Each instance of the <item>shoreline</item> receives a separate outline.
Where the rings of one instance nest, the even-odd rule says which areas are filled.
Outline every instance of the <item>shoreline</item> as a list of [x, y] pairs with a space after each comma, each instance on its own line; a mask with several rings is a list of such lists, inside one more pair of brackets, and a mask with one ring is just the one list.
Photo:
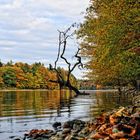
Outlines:
[[[57, 90], [61, 90], [59, 89], [0, 89], [0, 91], [46, 91]], [[81, 92], [86, 92], [90, 93], [94, 91], [96, 92], [97, 91], [107, 92], [105, 91], [109, 92], [113, 92], [112, 91], [116, 92], [119, 90], [115, 89], [102, 89], [94, 90], [90, 90], [86, 89], [88, 90], [78, 90]], [[61, 89], [64, 90], [69, 90], [67, 89]]]
[[49, 89], [0, 89], [0, 91], [36, 91], [34, 90], [39, 91], [49, 91]]
[[[129, 112], [132, 112], [132, 108], [135, 106], [131, 106], [131, 108], [125, 107], [125, 109], [122, 110], [124, 111], [119, 111], [122, 108], [118, 109], [112, 109], [114, 110], [110, 112], [104, 112], [97, 118], [93, 120], [87, 121], [77, 120], [67, 121], [62, 124], [60, 121], [62, 127], [58, 126], [57, 127], [57, 128], [53, 130], [39, 130], [38, 128], [30, 131], [29, 133], [25, 134], [26, 138], [25, 140], [39, 140], [41, 137], [41, 140], [74, 140], [70, 137], [73, 137], [74, 139], [75, 140], [92, 140], [91, 135], [94, 133], [99, 131], [99, 128], [95, 130], [94, 128], [91, 133], [90, 129], [95, 126], [92, 124], [96, 124], [96, 123], [98, 119], [100, 120], [103, 118], [100, 116], [105, 116], [103, 115], [104, 113], [106, 117], [105, 118], [109, 116], [107, 115], [113, 114], [113, 113], [118, 111], [124, 113], [126, 115], [119, 115], [119, 117], [125, 117], [131, 119], [132, 119], [132, 116], [134, 116], [134, 113], [131, 113], [131, 115], [128, 115], [127, 109], [131, 111]], [[64, 125], [66, 123], [74, 125], [73, 127], [70, 126], [65, 128]], [[22, 91], [34, 91], [36, 90], [28, 89], [22, 89]], [[98, 123], [97, 122], [98, 127], [106, 123], [106, 121], [102, 124], [98, 125]], [[47, 91], [49, 90], [43, 89], [38, 89], [39, 91], [43, 90]], [[136, 102], [135, 101], [135, 105], [138, 105], [137, 102], [139, 102], [140, 99]], [[23, 140], [23, 138], [19, 137], [19, 140]], [[136, 113], [135, 115], [139, 114], [137, 113], [139, 112], [135, 112]], [[18, 140], [17, 139], [14, 138], [13, 140]], [[126, 113], [123, 112], [125, 112], [124, 110], [126, 109]], [[8, 91], [10, 90], [11, 92], [11, 89], [8, 89]], [[81, 128], [80, 130], [78, 129], [79, 127]], [[83, 127], [83, 123], [85, 124]], [[87, 131], [87, 132], [83, 132], [83, 131]], [[88, 135], [86, 134], [84, 133], [88, 133]], [[64, 139], [62, 138], [63, 136], [64, 138]], [[16, 90], [18, 89], [13, 89]], [[119, 113], [114, 113], [117, 114]], [[58, 123], [60, 122], [55, 122]], [[95, 89], [94, 91], [96, 91]], [[99, 91], [98, 89], [97, 91]], [[104, 91], [106, 91], [105, 89]], [[88, 127], [87, 125], [88, 123]], [[74, 136], [73, 134], [74, 132]], [[136, 101], [136, 98], [135, 100]], [[88, 131], [87, 130], [88, 128]], [[70, 132], [67, 132], [68, 131]], [[67, 137], [64, 137], [65, 136]], [[88, 139], [85, 139], [86, 138]]]
[[49, 129], [44, 130], [34, 129], [30, 131], [31, 132], [25, 134], [24, 140], [94, 140], [92, 139], [101, 140], [122, 140], [134, 139], [139, 140], [140, 136], [140, 111], [136, 109], [138, 108], [135, 106], [130, 106], [126, 107], [121, 107], [112, 111], [108, 112], [104, 112], [104, 110], [99, 116], [92, 120], [88, 121], [77, 120], [67, 121], [62, 124], [61, 122], [55, 122], [53, 125], [54, 130], [47, 130]]

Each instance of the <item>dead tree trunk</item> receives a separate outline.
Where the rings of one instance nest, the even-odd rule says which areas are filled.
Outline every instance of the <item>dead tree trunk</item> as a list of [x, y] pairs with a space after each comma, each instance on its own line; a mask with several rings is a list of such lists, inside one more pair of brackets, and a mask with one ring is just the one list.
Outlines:
[[[83, 65], [81, 61], [81, 57], [79, 56], [80, 48], [78, 48], [76, 54], [73, 56], [76, 58], [76, 62], [72, 65], [67, 59], [64, 55], [66, 50], [67, 45], [67, 41], [72, 35], [73, 37], [73, 33], [69, 34], [69, 32], [74, 25], [70, 26], [66, 31], [58, 31], [59, 33], [59, 41], [58, 52], [57, 57], [55, 63], [53, 68], [52, 66], [52, 70], [56, 72], [57, 76], [57, 80], [50, 80], [50, 82], [54, 82], [59, 84], [60, 88], [65, 87], [66, 87], [70, 90], [73, 90], [76, 94], [80, 94], [80, 92], [76, 87], [71, 84], [71, 82], [70, 78], [72, 74], [72, 73], [76, 67], [83, 68]], [[57, 62], [58, 64], [59, 59], [62, 59], [66, 64], [68, 68], [67, 74], [66, 77], [67, 75], [66, 81], [62, 76], [60, 71], [58, 71], [57, 66]]]

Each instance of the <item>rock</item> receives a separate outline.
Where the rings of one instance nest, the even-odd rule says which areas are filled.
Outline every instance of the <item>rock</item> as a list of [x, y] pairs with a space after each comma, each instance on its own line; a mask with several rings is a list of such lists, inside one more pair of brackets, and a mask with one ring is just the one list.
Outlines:
[[73, 129], [79, 131], [85, 126], [85, 122], [80, 120], [74, 120], [73, 123]]
[[65, 140], [84, 140], [86, 139], [82, 137], [78, 137], [77, 135], [77, 137], [70, 135], [66, 137]]
[[45, 138], [49, 138], [53, 135], [49, 134], [44, 134], [40, 137]]
[[86, 122], [85, 121], [77, 120], [68, 121], [63, 124], [63, 127], [61, 127], [61, 123], [57, 122], [53, 124], [54, 129], [58, 129], [57, 131], [47, 130], [42, 130], [34, 129], [29, 132], [29, 133], [25, 135], [28, 136], [29, 140], [90, 140], [97, 139], [111, 140], [111, 139], [115, 140], [118, 138], [121, 140], [126, 140], [127, 138], [132, 139], [139, 138], [140, 134], [140, 112], [136, 110], [137, 111], [131, 111], [133, 110], [133, 106], [130, 108], [126, 107], [122, 107], [111, 112], [107, 113], [103, 112], [99, 117], [94, 119], [94, 120]]
[[77, 129], [77, 126], [79, 128], [80, 126], [80, 128], [83, 127], [84, 127], [85, 123], [84, 121], [80, 120], [71, 120], [73, 121], [68, 121], [63, 124], [63, 128], [66, 128]]
[[63, 128], [62, 134], [66, 134], [71, 132], [71, 129], [69, 128], [65, 128], [64, 130]]
[[17, 136], [11, 136], [8, 138], [12, 139], [16, 137]]
[[51, 140], [65, 140], [62, 138], [62, 134], [63, 133], [59, 132], [58, 133], [50, 138], [48, 139]]
[[61, 129], [61, 122], [56, 122], [52, 125], [54, 129], [55, 130]]
[[22, 140], [22, 138], [18, 136], [11, 136], [8, 138], [15, 140]]
[[72, 128], [73, 124], [73, 122], [72, 121], [68, 121], [63, 124], [63, 129], [66, 128]]
[[78, 134], [80, 136], [85, 136], [89, 134], [89, 128], [87, 127], [83, 128]]

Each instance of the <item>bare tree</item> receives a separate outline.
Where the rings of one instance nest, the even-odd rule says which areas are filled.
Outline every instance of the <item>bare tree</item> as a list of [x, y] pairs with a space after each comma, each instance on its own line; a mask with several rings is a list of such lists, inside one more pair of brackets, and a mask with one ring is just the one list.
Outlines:
[[[72, 74], [72, 73], [76, 67], [81, 68], [83, 68], [83, 65], [81, 61], [81, 57], [79, 56], [80, 48], [78, 48], [74, 56], [75, 59], [76, 57], [76, 62], [73, 64], [71, 64], [64, 55], [65, 55], [67, 44], [68, 39], [72, 37], [74, 34], [74, 32], [70, 34], [69, 33], [72, 27], [74, 27], [75, 24], [71, 25], [68, 29], [64, 31], [59, 31], [58, 29], [59, 35], [59, 39], [58, 52], [57, 57], [55, 61], [54, 67], [51, 66], [53, 65], [50, 65], [51, 69], [56, 72], [57, 76], [57, 80], [50, 80], [50, 82], [54, 82], [59, 84], [61, 90], [62, 87], [66, 87], [70, 89], [71, 90], [73, 90], [76, 94], [80, 94], [79, 90], [74, 86], [72, 84], [70, 78]], [[66, 77], [67, 77], [66, 80], [62, 76], [60, 71], [58, 71], [57, 67], [59, 59], [65, 60], [64, 61], [66, 64], [68, 68], [68, 71]]]

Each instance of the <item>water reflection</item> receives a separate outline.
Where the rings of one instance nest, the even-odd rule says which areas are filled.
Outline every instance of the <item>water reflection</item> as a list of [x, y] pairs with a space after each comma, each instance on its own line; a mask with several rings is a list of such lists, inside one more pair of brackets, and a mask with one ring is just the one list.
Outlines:
[[36, 115], [40, 115], [45, 113], [45, 114], [49, 113], [50, 114], [54, 112], [54, 110], [57, 110], [58, 115], [60, 115], [61, 109], [66, 106], [69, 106], [70, 102], [70, 100], [74, 95], [73, 93], [69, 93], [69, 91], [55, 91], [55, 89], [52, 93], [52, 91], [17, 91], [1, 92], [0, 95], [0, 115], [1, 117], [10, 116], [19, 116]]
[[[51, 126], [55, 121], [59, 121], [63, 122], [67, 120], [76, 119], [80, 119], [87, 120], [91, 119], [100, 113], [102, 109], [106, 110], [106, 111], [115, 107], [118, 106], [118, 98], [116, 92], [90, 91], [92, 93], [88, 96], [79, 96], [75, 98], [73, 93], [65, 90], [61, 91], [53, 90], [55, 91], [43, 91], [37, 90], [39, 91], [6, 91], [0, 92], [0, 140], [8, 139], [10, 135], [23, 135], [23, 133], [30, 130], [31, 129], [36, 128], [41, 129], [52, 128]], [[129, 102], [127, 100], [122, 102], [123, 104], [121, 105], [125, 105]]]
[[120, 107], [118, 106], [123, 106], [130, 105], [131, 103], [130, 99], [129, 101], [128, 98], [122, 98], [121, 101], [118, 95], [117, 91], [96, 91], [96, 94], [91, 94], [92, 96], [92, 98], [96, 99], [96, 103], [94, 105], [93, 103], [91, 107], [92, 117], [93, 117], [100, 114], [102, 110], [107, 111], [111, 110], [112, 109]]

